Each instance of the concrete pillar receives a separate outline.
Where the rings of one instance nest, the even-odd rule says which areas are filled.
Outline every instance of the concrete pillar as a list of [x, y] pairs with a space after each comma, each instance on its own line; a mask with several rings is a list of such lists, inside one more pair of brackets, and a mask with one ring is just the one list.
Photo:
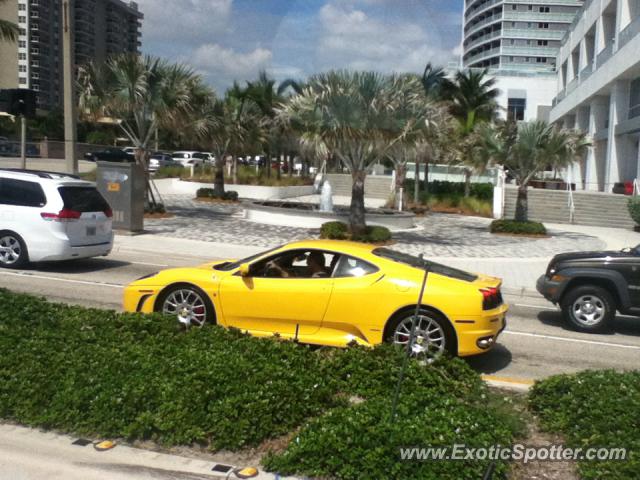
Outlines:
[[[609, 98], [600, 96], [594, 98], [590, 104], [589, 113], [589, 119], [588, 130], [589, 136], [593, 138], [597, 131], [604, 129], [609, 109]], [[588, 190], [599, 191], [599, 177], [598, 172], [604, 170], [598, 163], [598, 157], [595, 142], [588, 150], [585, 169], [585, 188]]]
[[[587, 159], [586, 157], [575, 163], [573, 170], [573, 177], [571, 180], [576, 183], [576, 188], [583, 190], [587, 188], [586, 184], [587, 180]], [[590, 109], [587, 105], [586, 107], [579, 107], [576, 112], [574, 129], [584, 132], [589, 132]]]
[[609, 126], [609, 131], [606, 168], [605, 173], [605, 192], [611, 192], [614, 183], [622, 181], [622, 176], [628, 161], [628, 139], [624, 136], [616, 136], [615, 131], [615, 127], [621, 122], [627, 119], [628, 114], [630, 82], [626, 80], [619, 80], [614, 83], [610, 99]]

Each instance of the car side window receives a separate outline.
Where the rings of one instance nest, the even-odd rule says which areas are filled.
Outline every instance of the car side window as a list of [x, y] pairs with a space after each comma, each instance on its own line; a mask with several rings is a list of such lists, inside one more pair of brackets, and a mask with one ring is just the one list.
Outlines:
[[46, 198], [41, 186], [38, 183], [34, 182], [4, 178], [0, 178], [0, 204], [17, 206], [36, 207], [43, 207], [46, 203]]
[[378, 267], [358, 258], [342, 255], [338, 262], [333, 275], [335, 278], [348, 277], [360, 277], [374, 273], [378, 271]]
[[329, 278], [338, 260], [339, 255], [335, 253], [325, 251], [305, 249], [299, 249], [280, 253], [276, 255], [260, 261], [252, 265], [251, 270], [252, 277], [273, 278]]

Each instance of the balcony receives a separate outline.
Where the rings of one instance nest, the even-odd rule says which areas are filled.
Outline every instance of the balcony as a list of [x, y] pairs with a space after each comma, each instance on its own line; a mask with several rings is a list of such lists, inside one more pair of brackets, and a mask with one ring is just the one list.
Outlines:
[[501, 30], [497, 30], [488, 34], [483, 35], [475, 39], [466, 45], [465, 46], [465, 50], [470, 50], [475, 47], [483, 44], [493, 39], [500, 37], [502, 33]]
[[542, 39], [549, 40], [561, 40], [565, 32], [561, 30], [554, 30], [531, 28], [533, 29], [503, 29], [503, 37], [508, 38]]
[[476, 16], [490, 9], [496, 5], [501, 5], [503, 2], [503, 0], [491, 0], [485, 3], [478, 7], [471, 10], [468, 10], [465, 14], [465, 21], [469, 21]]
[[469, 25], [465, 33], [465, 36], [468, 36], [478, 31], [482, 28], [498, 21], [502, 21], [503, 17], [503, 13], [500, 13], [495, 15], [488, 17], [472, 25]]
[[613, 54], [613, 49], [614, 45], [615, 44], [611, 43], [608, 45], [599, 53], [598, 54], [596, 58], [596, 62], [597, 68], [600, 68], [604, 63], [610, 59]]
[[477, 53], [464, 59], [464, 64], [469, 65], [472, 63], [478, 62], [492, 57], [499, 56], [501, 50], [499, 46], [494, 48]]
[[513, 46], [504, 46], [503, 49], [503, 54], [506, 55], [529, 56], [532, 57], [556, 57], [558, 52], [557, 48], [543, 47], [514, 46]]
[[556, 13], [519, 12], [514, 12], [506, 11], [504, 14], [504, 20], [510, 21], [529, 22], [559, 23], [571, 23], [574, 18], [574, 14]]
[[633, 20], [630, 24], [621, 31], [619, 35], [619, 44], [618, 48], [621, 48], [640, 33], [640, 16]]

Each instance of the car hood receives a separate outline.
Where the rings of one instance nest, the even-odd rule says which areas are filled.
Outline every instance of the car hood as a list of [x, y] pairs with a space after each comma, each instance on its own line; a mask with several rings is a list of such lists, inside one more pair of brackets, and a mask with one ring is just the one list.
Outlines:
[[572, 261], [595, 260], [610, 258], [621, 258], [634, 257], [635, 255], [631, 253], [616, 251], [590, 251], [586, 252], [570, 252], [556, 255], [551, 262], [553, 264], [563, 263]]

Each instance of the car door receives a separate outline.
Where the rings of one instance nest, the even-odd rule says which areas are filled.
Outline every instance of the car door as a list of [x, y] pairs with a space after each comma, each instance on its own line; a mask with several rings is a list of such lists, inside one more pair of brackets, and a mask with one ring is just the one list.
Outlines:
[[640, 252], [638, 249], [634, 249], [626, 255], [622, 257], [612, 259], [611, 263], [611, 267], [622, 274], [626, 281], [629, 295], [631, 302], [631, 307], [636, 308], [640, 308]]
[[305, 262], [311, 250], [289, 250], [250, 265], [250, 273], [247, 277], [237, 273], [223, 279], [220, 288], [220, 298], [225, 325], [260, 334], [278, 334], [293, 339], [299, 335], [312, 335], [319, 330], [330, 299], [333, 283], [329, 269], [334, 257], [331, 253], [324, 254], [327, 272], [325, 276], [315, 276], [310, 273]]

